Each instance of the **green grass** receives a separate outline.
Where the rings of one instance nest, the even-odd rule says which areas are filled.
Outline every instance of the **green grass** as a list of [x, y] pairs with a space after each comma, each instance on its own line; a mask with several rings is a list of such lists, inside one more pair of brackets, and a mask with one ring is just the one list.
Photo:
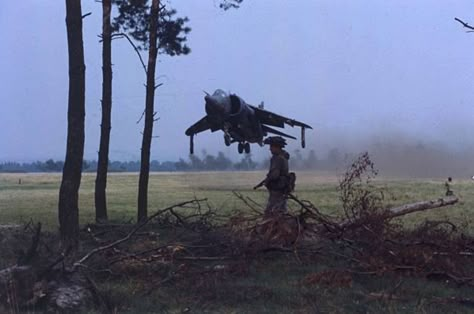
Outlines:
[[[245, 275], [229, 275], [215, 276], [210, 274], [203, 280], [207, 283], [203, 286], [200, 278], [193, 278], [184, 283], [172, 283], [157, 287], [154, 292], [144, 299], [139, 292], [130, 297], [131, 291], [140, 291], [141, 283], [127, 280], [104, 284], [100, 287], [108, 292], [120, 313], [181, 313], [185, 312], [196, 313], [441, 313], [473, 313], [473, 307], [441, 303], [436, 301], [454, 297], [472, 299], [472, 288], [461, 288], [451, 284], [432, 282], [423, 279], [398, 277], [394, 275], [382, 277], [378, 276], [372, 277], [354, 275], [351, 287], [335, 287], [320, 285], [309, 285], [302, 283], [305, 276], [332, 266], [328, 260], [310, 261], [299, 263], [291, 255], [285, 258], [279, 257], [262, 259], [255, 262]], [[400, 300], [392, 300], [370, 297], [374, 294], [389, 293], [401, 280], [401, 284], [394, 294]]]
[[[302, 285], [302, 278], [321, 269], [337, 267], [337, 260], [318, 260], [298, 262], [291, 254], [286, 257], [268, 257], [254, 262], [245, 274], [226, 274], [207, 281], [200, 287], [195, 279], [190, 282], [171, 283], [160, 287], [148, 297], [142, 297], [139, 292], [142, 282], [132, 279], [111, 280], [100, 284], [101, 289], [109, 293], [114, 304], [118, 305], [119, 313], [199, 312], [218, 313], [400, 313], [424, 312], [429, 313], [473, 313], [474, 308], [453, 304], [440, 304], [433, 302], [434, 298], [459, 297], [472, 297], [472, 289], [460, 288], [450, 284], [414, 278], [404, 278], [397, 295], [408, 297], [408, 301], [378, 300], [367, 297], [370, 293], [390, 290], [400, 279], [396, 277], [380, 277], [354, 276], [352, 288]], [[253, 191], [252, 187], [263, 178], [264, 172], [205, 172], [201, 173], [160, 173], [150, 175], [149, 196], [149, 212], [157, 210], [166, 206], [194, 198], [208, 198], [211, 206], [227, 213], [247, 208], [231, 193], [236, 190], [264, 205], [266, 197], [266, 190]], [[0, 224], [13, 224], [30, 220], [41, 221], [48, 230], [57, 230], [57, 210], [58, 194], [61, 176], [57, 174], [0, 174]], [[341, 214], [341, 205], [337, 188], [338, 178], [332, 175], [308, 172], [298, 174], [296, 194], [301, 198], [310, 200], [326, 213]], [[128, 221], [135, 218], [138, 174], [111, 174], [109, 178], [107, 193], [109, 213], [109, 218], [114, 221]], [[377, 180], [377, 184], [388, 191], [387, 203], [394, 205], [442, 197], [445, 191], [442, 180], [407, 180], [383, 178]], [[470, 221], [474, 216], [474, 181], [461, 181], [454, 183], [453, 189], [461, 200], [457, 205], [406, 216], [403, 221], [406, 226], [412, 226], [427, 219], [438, 219], [447, 217], [454, 222]], [[84, 174], [80, 192], [80, 220], [82, 224], [94, 222], [94, 175]]]
[[[266, 194], [264, 188], [253, 192], [252, 187], [264, 177], [264, 172], [242, 172], [238, 173], [222, 172], [205, 172], [201, 173], [158, 173], [150, 175], [149, 192], [149, 212], [177, 203], [194, 198], [208, 198], [211, 206], [225, 212], [230, 212], [240, 209], [245, 209], [245, 205], [233, 195], [232, 191], [238, 191], [262, 204], [265, 204]], [[49, 230], [57, 227], [57, 212], [58, 194], [61, 177], [59, 174], [0, 174], [0, 220], [2, 224], [17, 223], [31, 219], [43, 222]], [[297, 194], [300, 198], [309, 200], [327, 213], [339, 214], [341, 206], [337, 189], [337, 176], [307, 172], [308, 173], [298, 173]], [[138, 174], [111, 174], [108, 181], [107, 195], [110, 220], [116, 221], [127, 221], [135, 218], [137, 195]], [[387, 202], [393, 205], [441, 197], [444, 193], [443, 180], [388, 180], [380, 179], [376, 183], [386, 188], [392, 197], [387, 197]], [[416, 223], [427, 218], [440, 218], [449, 217], [455, 221], [474, 217], [474, 181], [462, 181], [454, 183], [454, 190], [461, 200], [457, 206], [437, 209], [426, 213], [413, 214], [405, 219], [408, 224]], [[82, 180], [80, 192], [80, 222], [83, 224], [94, 221], [94, 185], [95, 175], [85, 174]]]

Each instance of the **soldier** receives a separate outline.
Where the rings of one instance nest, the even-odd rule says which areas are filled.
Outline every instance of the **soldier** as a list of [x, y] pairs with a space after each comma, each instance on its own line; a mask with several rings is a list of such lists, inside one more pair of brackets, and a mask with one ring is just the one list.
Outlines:
[[453, 190], [451, 189], [452, 185], [452, 178], [450, 177], [448, 177], [448, 179], [445, 183], [446, 192], [446, 196], [453, 196], [454, 194]]
[[265, 139], [264, 144], [269, 144], [272, 155], [269, 172], [264, 180], [254, 188], [257, 188], [262, 185], [266, 186], [269, 192], [269, 196], [265, 212], [266, 216], [278, 213], [285, 213], [287, 210], [287, 194], [289, 190], [290, 181], [289, 176], [289, 165], [288, 167], [289, 154], [283, 149], [286, 144], [285, 139], [279, 136], [275, 136]]

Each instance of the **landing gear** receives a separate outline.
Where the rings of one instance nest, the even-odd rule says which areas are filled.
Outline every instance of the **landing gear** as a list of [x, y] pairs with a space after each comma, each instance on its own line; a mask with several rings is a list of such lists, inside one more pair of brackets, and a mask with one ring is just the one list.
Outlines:
[[250, 143], [239, 143], [238, 146], [238, 150], [239, 154], [241, 154], [245, 151], [246, 154], [249, 154], [251, 150], [250, 145]]
[[190, 154], [193, 155], [194, 153], [194, 134], [191, 134], [190, 137]]
[[306, 144], [305, 131], [305, 127], [302, 127], [301, 130], [301, 144], [302, 148], [305, 148]]
[[230, 146], [232, 142], [231, 139], [229, 135], [224, 135], [224, 141], [226, 146]]
[[239, 143], [238, 146], [238, 150], [239, 154], [242, 154], [244, 150], [244, 146], [243, 143]]
[[245, 143], [244, 146], [244, 150], [246, 154], [249, 154], [250, 152], [250, 145], [249, 143]]

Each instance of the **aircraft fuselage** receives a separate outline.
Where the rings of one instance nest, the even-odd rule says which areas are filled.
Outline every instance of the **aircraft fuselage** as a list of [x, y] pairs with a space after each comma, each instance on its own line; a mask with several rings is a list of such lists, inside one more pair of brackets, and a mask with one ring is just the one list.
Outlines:
[[261, 125], [256, 117], [255, 112], [243, 99], [236, 95], [229, 95], [219, 89], [212, 95], [205, 95], [205, 106], [209, 124], [210, 123], [212, 131], [222, 130], [226, 136], [230, 137], [230, 142], [238, 142], [243, 144], [247, 142], [252, 143], [262, 143], [264, 135]]

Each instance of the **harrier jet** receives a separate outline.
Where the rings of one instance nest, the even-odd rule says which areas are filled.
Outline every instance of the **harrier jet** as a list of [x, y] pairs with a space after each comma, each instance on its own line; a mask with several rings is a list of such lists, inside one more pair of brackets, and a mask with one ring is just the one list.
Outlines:
[[186, 130], [185, 134], [190, 137], [190, 153], [193, 154], [194, 150], [194, 135], [207, 130], [214, 132], [220, 130], [224, 132], [224, 142], [227, 147], [234, 143], [238, 143], [238, 151], [241, 155], [245, 150], [245, 153], [250, 153], [250, 143], [256, 143], [263, 147], [264, 137], [270, 134], [274, 134], [293, 139], [297, 139], [271, 127], [285, 128], [285, 124], [292, 126], [301, 127], [301, 144], [304, 149], [305, 145], [305, 129], [312, 129], [312, 127], [306, 124], [271, 112], [263, 109], [263, 103], [257, 107], [248, 104], [241, 98], [234, 94], [228, 94], [218, 88], [212, 95], [206, 93], [205, 100], [205, 108], [207, 115]]

